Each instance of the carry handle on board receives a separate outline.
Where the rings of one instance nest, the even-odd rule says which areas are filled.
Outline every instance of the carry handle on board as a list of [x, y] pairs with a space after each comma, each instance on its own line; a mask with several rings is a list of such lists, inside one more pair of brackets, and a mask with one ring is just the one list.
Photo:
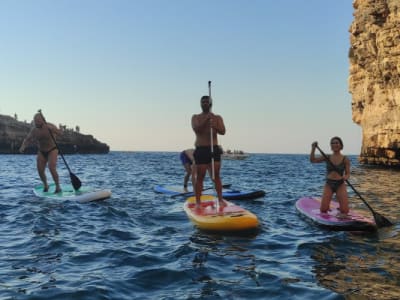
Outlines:
[[[49, 127], [48, 129], [49, 133], [58, 150], [58, 151], [64, 162], [68, 170], [73, 188], [76, 190], [78, 190], [81, 186], [82, 185], [80, 180], [76, 175], [72, 173], [65, 159], [63, 154], [54, 137]], [[47, 123], [42, 113], [41, 109], [39, 109], [38, 112], [42, 118], [45, 124], [47, 125]]]

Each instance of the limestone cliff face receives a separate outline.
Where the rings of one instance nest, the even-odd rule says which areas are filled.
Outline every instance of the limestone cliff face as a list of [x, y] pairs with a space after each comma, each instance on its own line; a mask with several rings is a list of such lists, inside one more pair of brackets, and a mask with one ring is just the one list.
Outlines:
[[350, 49], [349, 54], [350, 64], [349, 89], [352, 96], [352, 115], [353, 121], [361, 126], [363, 134], [362, 141], [362, 147], [360, 155], [360, 162], [367, 164], [378, 164], [388, 166], [400, 166], [400, 0], [353, 0], [354, 18], [350, 28]]
[[[11, 116], [0, 115], [0, 154], [14, 154], [19, 153], [19, 148], [23, 140], [29, 132], [31, 128], [31, 124], [24, 122], [20, 122]], [[92, 135], [84, 135], [72, 130], [68, 129], [63, 131], [63, 135], [57, 138], [57, 143], [64, 154], [81, 153], [79, 154], [100, 153], [109, 153], [109, 146], [96, 140]], [[36, 153], [38, 149], [34, 146], [26, 149], [25, 153]]]

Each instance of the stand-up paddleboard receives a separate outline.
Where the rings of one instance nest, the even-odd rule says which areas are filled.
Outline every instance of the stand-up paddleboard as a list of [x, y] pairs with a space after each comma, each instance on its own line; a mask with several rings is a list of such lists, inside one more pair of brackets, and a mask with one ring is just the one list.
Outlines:
[[225, 189], [222, 194], [223, 198], [224, 198], [228, 200], [241, 200], [252, 199], [261, 198], [265, 196], [266, 192], [262, 190], [241, 190], [229, 189]]
[[347, 230], [352, 231], [369, 230], [371, 231], [377, 228], [373, 218], [366, 217], [362, 213], [355, 210], [350, 210], [348, 215], [345, 217], [339, 215], [340, 211], [338, 210], [339, 204], [335, 201], [331, 201], [330, 210], [326, 213], [320, 212], [321, 200], [316, 198], [308, 197], [303, 197], [296, 202], [296, 207], [300, 214], [310, 219], [319, 225], [328, 228], [335, 230]]
[[193, 193], [193, 188], [190, 186], [189, 185], [186, 191], [181, 185], [157, 185], [154, 187], [154, 191], [158, 193], [161, 193], [169, 195], [173, 195], [184, 194], [187, 196], [191, 196], [190, 193], [194, 194]]
[[195, 206], [196, 202], [195, 197], [189, 197], [184, 203], [183, 207], [188, 217], [192, 222], [195, 225], [200, 229], [210, 231], [220, 231], [231, 232], [253, 230], [258, 227], [258, 221], [257, 216], [245, 209], [228, 201], [224, 200], [225, 206], [221, 206], [217, 209], [217, 199], [211, 195], [201, 195], [201, 208], [197, 210]]
[[[266, 193], [262, 190], [241, 190], [237, 189], [223, 188], [222, 193], [223, 198], [229, 200], [254, 199], [263, 197]], [[193, 190], [190, 185], [185, 192], [182, 186], [176, 185], [157, 185], [153, 188], [155, 192], [162, 193], [173, 196], [181, 194], [185, 197], [194, 196]], [[203, 191], [202, 194], [215, 195], [213, 188], [208, 189]]]
[[79, 190], [75, 191], [72, 185], [66, 184], [61, 185], [62, 192], [58, 193], [55, 193], [55, 183], [50, 184], [47, 192], [43, 192], [43, 185], [41, 185], [34, 187], [33, 191], [36, 196], [41, 197], [57, 200], [71, 200], [83, 203], [86, 202], [101, 200], [111, 197], [111, 191], [106, 189], [104, 190], [99, 190], [86, 186], [81, 186]]

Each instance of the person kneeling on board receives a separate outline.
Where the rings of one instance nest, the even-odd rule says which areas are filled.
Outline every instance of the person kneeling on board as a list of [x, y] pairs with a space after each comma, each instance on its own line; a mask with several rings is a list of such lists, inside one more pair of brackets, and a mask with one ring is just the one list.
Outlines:
[[334, 193], [336, 194], [336, 199], [338, 200], [340, 213], [337, 217], [346, 217], [349, 211], [347, 188], [345, 182], [350, 176], [350, 160], [345, 156], [340, 153], [343, 148], [343, 143], [340, 137], [333, 137], [330, 141], [331, 150], [333, 151], [333, 155], [328, 155], [327, 159], [322, 156], [315, 157], [315, 149], [319, 146], [317, 142], [312, 143], [310, 157], [310, 163], [317, 163], [326, 162], [326, 180], [323, 191], [320, 210], [322, 213], [326, 213], [329, 209], [331, 200]]

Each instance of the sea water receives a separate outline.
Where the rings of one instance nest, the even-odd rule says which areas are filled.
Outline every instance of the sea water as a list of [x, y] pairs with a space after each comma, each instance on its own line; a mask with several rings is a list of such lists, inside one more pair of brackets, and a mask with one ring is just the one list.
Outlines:
[[[400, 172], [396, 170], [373, 168], [359, 165], [355, 156], [350, 156], [352, 165], [350, 181], [374, 210], [392, 221], [394, 226], [381, 229], [375, 233], [340, 232], [323, 229], [302, 218], [295, 209], [295, 201], [303, 196], [321, 196], [325, 170], [323, 164], [310, 164], [307, 155], [252, 154], [247, 160], [223, 160], [221, 173], [224, 184], [231, 184], [234, 189], [266, 190], [265, 197], [253, 200], [238, 200], [234, 202], [255, 213], [260, 221], [260, 230], [250, 235], [225, 235], [202, 232], [195, 228], [185, 214], [182, 207], [184, 200], [155, 193], [153, 189], [156, 184], [182, 184], [184, 172], [179, 159], [179, 153], [165, 152], [112, 152], [106, 155], [67, 155], [66, 159], [72, 171], [85, 185], [112, 190], [112, 197], [104, 201], [83, 204], [70, 201], [58, 201], [38, 198], [33, 195], [32, 187], [39, 183], [34, 155], [0, 155], [0, 299], [265, 299], [398, 299], [400, 295], [400, 275], [399, 208]], [[361, 200], [349, 189], [351, 206], [372, 215]], [[69, 174], [60, 158], [58, 168], [62, 183], [69, 183]], [[204, 186], [212, 186], [208, 178]]]

